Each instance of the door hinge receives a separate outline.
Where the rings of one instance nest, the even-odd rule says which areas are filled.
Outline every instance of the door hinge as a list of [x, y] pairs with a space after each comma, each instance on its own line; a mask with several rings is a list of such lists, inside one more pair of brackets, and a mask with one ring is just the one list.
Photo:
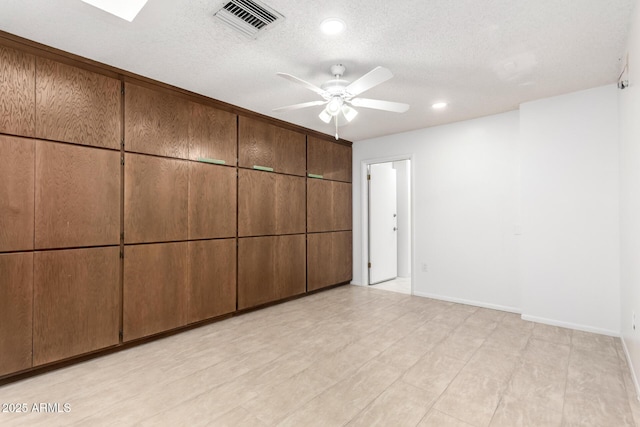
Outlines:
[[124, 156], [121, 156], [121, 165], [125, 165], [125, 160]]
[[120, 259], [123, 259], [124, 257], [124, 253], [121, 249], [119, 256], [120, 254]]
[[371, 176], [369, 173], [367, 176], [367, 180], [371, 180]]
[[368, 268], [371, 268], [371, 264], [370, 261], [368, 264]]
[[123, 332], [121, 329], [119, 332], [119, 340], [122, 341], [123, 339]]

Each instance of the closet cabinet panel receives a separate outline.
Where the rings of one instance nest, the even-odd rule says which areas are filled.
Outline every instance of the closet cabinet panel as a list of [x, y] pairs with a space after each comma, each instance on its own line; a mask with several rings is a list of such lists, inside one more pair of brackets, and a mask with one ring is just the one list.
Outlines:
[[306, 273], [305, 252], [305, 235], [290, 235], [286, 236], [276, 236], [245, 238], [239, 239], [238, 260], [238, 309], [243, 309], [297, 295], [305, 292]]
[[187, 323], [192, 323], [229, 313], [235, 311], [236, 305], [236, 239], [231, 239], [217, 240], [193, 241], [188, 242], [189, 269], [188, 278], [187, 303]]
[[307, 179], [307, 232], [314, 232], [330, 231], [333, 229], [332, 194], [332, 181], [328, 181], [319, 179]]
[[332, 182], [332, 230], [352, 230], [352, 186], [350, 183], [336, 182]]
[[4, 136], [0, 135], [0, 157], [3, 163], [0, 169], [0, 252], [7, 251], [28, 250], [33, 249], [34, 229], [33, 221], [34, 215], [34, 172], [35, 144], [33, 140]]
[[123, 299], [124, 303], [123, 326], [123, 341], [129, 341], [176, 328], [186, 324], [186, 316], [188, 248], [188, 242], [177, 243], [167, 243], [129, 246], [125, 246], [124, 269], [124, 286]]
[[35, 136], [35, 56], [9, 48], [0, 46], [0, 132], [5, 133], [26, 136]]
[[120, 292], [119, 279], [120, 275], [119, 248], [114, 247], [37, 252], [34, 255], [34, 314], [33, 360], [34, 366], [41, 365], [118, 344], [119, 340], [120, 302]]
[[0, 254], [0, 292], [2, 296], [0, 300], [0, 347], [0, 376], [30, 368], [32, 364], [32, 324], [33, 314], [32, 310], [33, 292], [33, 253], [23, 253]]
[[190, 113], [190, 105], [189, 101], [167, 93], [153, 90], [126, 82], [125, 87], [125, 150], [130, 151], [184, 159], [188, 159], [189, 139], [189, 131], [188, 120]]
[[240, 169], [238, 172], [238, 236], [250, 236], [275, 234], [276, 226], [276, 182], [278, 175], [273, 173], [258, 171]]
[[41, 141], [36, 141], [35, 234], [35, 249], [70, 247], [114, 245], [120, 244], [120, 153], [115, 151]]
[[310, 136], [307, 143], [308, 173], [323, 176], [324, 179], [351, 182], [352, 178], [352, 151], [351, 147], [341, 144]]
[[334, 283], [341, 283], [351, 281], [353, 276], [352, 245], [353, 243], [351, 231], [340, 232], [332, 233], [332, 257], [334, 268], [334, 272], [335, 276], [333, 278]]
[[271, 167], [275, 172], [304, 176], [306, 169], [306, 138], [304, 134], [275, 126], [262, 121], [241, 116], [239, 116], [239, 132], [238, 136], [239, 146], [239, 166], [249, 168], [256, 166]]
[[193, 160], [219, 160], [224, 161], [226, 165], [236, 166], [237, 153], [237, 115], [198, 103], [190, 102], [191, 114], [189, 122], [189, 158]]
[[308, 256], [307, 260], [308, 276], [308, 291], [316, 290], [336, 284], [346, 282], [352, 280], [352, 234], [349, 230], [344, 232], [337, 232], [310, 234], [308, 236]]
[[37, 58], [36, 85], [36, 137], [107, 148], [120, 149], [121, 133], [121, 84], [118, 80], [68, 65], [42, 58]]
[[175, 159], [170, 159], [127, 153], [125, 157], [125, 243], [156, 242], [179, 240], [186, 240], [188, 235], [188, 162]]
[[237, 190], [236, 169], [202, 163], [189, 162], [188, 239], [201, 239], [227, 237], [236, 237], [236, 196]]
[[306, 227], [305, 205], [306, 201], [305, 194], [305, 178], [285, 175], [276, 175], [276, 188], [275, 193], [276, 201], [275, 205], [276, 209], [276, 223], [275, 234], [288, 234], [305, 233]]
[[351, 184], [341, 182], [316, 179], [307, 179], [307, 226], [308, 232], [319, 232], [349, 230], [352, 228], [352, 221]]

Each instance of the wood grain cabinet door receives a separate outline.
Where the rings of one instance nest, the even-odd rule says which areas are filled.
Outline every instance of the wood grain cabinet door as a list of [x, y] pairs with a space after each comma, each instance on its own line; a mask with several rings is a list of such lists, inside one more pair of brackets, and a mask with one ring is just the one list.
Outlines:
[[189, 168], [188, 227], [188, 239], [200, 239], [230, 237], [235, 237], [237, 215], [236, 202], [237, 184], [236, 169], [203, 163], [189, 162]]
[[352, 148], [342, 144], [310, 136], [307, 143], [308, 170], [309, 174], [320, 175], [325, 179], [347, 182], [351, 182], [352, 178]]
[[275, 234], [292, 234], [305, 233], [306, 227], [306, 212], [305, 205], [306, 201], [305, 190], [305, 178], [301, 177], [285, 175], [276, 175], [276, 184], [275, 195], [276, 199], [275, 206], [276, 211], [275, 216], [276, 221], [275, 228]]
[[125, 243], [158, 242], [180, 240], [186, 240], [188, 235], [188, 162], [180, 160], [163, 158], [127, 153], [125, 157], [125, 198], [124, 203], [125, 219]]
[[40, 138], [115, 149], [120, 149], [121, 137], [121, 84], [119, 80], [47, 59], [37, 58], [36, 85], [36, 137]]
[[351, 230], [352, 226], [352, 185], [349, 183], [316, 179], [307, 179], [307, 226], [308, 232], [323, 232], [330, 231]]
[[276, 183], [279, 175], [268, 172], [240, 169], [238, 172], [238, 236], [254, 236], [275, 234], [276, 230]]
[[350, 183], [338, 182], [334, 181], [332, 184], [331, 194], [332, 192], [332, 230], [352, 230], [352, 186]]
[[189, 118], [191, 114], [191, 105], [187, 100], [168, 93], [155, 90], [129, 83], [125, 83], [125, 149], [132, 152], [152, 154], [168, 157], [187, 159], [189, 147]]
[[0, 159], [2, 159], [2, 167], [0, 167], [0, 252], [7, 251], [28, 250], [33, 249], [34, 229], [34, 172], [35, 144], [33, 140], [0, 135]]
[[188, 251], [189, 263], [187, 301], [187, 323], [192, 323], [229, 313], [235, 311], [236, 305], [236, 239], [222, 239], [220, 240], [188, 241]]
[[191, 115], [189, 119], [189, 157], [191, 160], [212, 161], [224, 161], [225, 165], [236, 166], [237, 150], [237, 115], [201, 104], [190, 102]]
[[238, 310], [256, 306], [300, 294], [305, 292], [306, 272], [305, 235], [289, 235], [285, 236], [275, 236], [244, 238], [238, 240]]
[[120, 241], [120, 153], [115, 151], [41, 141], [36, 142], [35, 231], [35, 249], [92, 246], [117, 245]]
[[35, 56], [6, 47], [0, 47], [0, 132], [10, 134], [25, 136], [35, 136], [35, 73]]
[[34, 256], [34, 321], [33, 356], [34, 366], [48, 363], [115, 345], [119, 343], [120, 302], [120, 260], [118, 247], [107, 247], [36, 252]]
[[306, 168], [306, 138], [304, 134], [275, 126], [260, 120], [239, 116], [239, 132], [238, 136], [239, 146], [239, 167], [252, 168], [256, 166], [272, 168], [276, 172], [295, 175], [304, 176]]
[[123, 340], [128, 341], [170, 330], [186, 324], [187, 290], [188, 242], [166, 243], [125, 246], [124, 262], [123, 321]]
[[316, 290], [333, 285], [350, 281], [352, 278], [352, 233], [349, 231], [340, 232], [318, 233], [308, 235], [308, 256], [307, 260], [308, 270], [308, 291]]
[[32, 361], [33, 277], [33, 252], [25, 253], [0, 254], [0, 376], [23, 370], [32, 367]]

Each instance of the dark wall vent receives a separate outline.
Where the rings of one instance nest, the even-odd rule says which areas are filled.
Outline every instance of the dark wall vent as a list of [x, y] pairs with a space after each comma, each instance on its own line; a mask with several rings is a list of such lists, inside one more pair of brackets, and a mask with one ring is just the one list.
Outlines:
[[214, 15], [223, 22], [244, 35], [251, 38], [256, 38], [258, 34], [277, 22], [284, 19], [284, 16], [267, 5], [256, 0], [232, 0], [225, 3]]

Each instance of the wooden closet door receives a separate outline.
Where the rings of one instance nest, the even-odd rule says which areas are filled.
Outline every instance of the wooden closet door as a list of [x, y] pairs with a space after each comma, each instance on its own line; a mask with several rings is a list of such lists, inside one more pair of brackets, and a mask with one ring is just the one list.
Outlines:
[[189, 121], [189, 159], [193, 160], [214, 161], [223, 160], [225, 165], [235, 166], [237, 155], [237, 116], [231, 113], [213, 108], [199, 103], [191, 102], [190, 107], [191, 115]]
[[36, 137], [40, 138], [115, 149], [120, 149], [121, 137], [121, 84], [119, 80], [47, 59], [37, 58], [36, 85]]
[[188, 241], [189, 270], [188, 277], [187, 306], [187, 323], [192, 323], [229, 313], [235, 311], [236, 305], [236, 239], [223, 239], [221, 240]]
[[332, 195], [332, 182], [320, 179], [307, 179], [307, 232], [314, 232], [332, 231], [334, 222], [333, 214]]
[[34, 231], [34, 171], [35, 145], [34, 140], [11, 137], [0, 135], [0, 157], [3, 163], [0, 169], [0, 252], [7, 251], [29, 250], [33, 249]]
[[276, 175], [276, 184], [275, 195], [276, 199], [275, 208], [275, 215], [276, 221], [274, 234], [290, 234], [305, 233], [306, 227], [306, 215], [305, 178], [286, 175]]
[[120, 304], [120, 291], [119, 280], [120, 274], [119, 247], [108, 247], [37, 252], [34, 256], [34, 317], [33, 358], [34, 366], [41, 365], [118, 344], [119, 340]]
[[0, 370], [0, 376], [23, 370], [32, 367], [32, 361], [33, 279], [33, 252], [25, 253], [0, 254], [0, 308], [0, 353], [1, 357]]
[[333, 278], [334, 283], [341, 283], [351, 281], [353, 276], [352, 271], [353, 267], [352, 254], [352, 231], [340, 232], [332, 233], [332, 256], [333, 270], [335, 275]]
[[276, 246], [274, 263], [275, 267], [275, 280], [273, 294], [273, 300], [277, 300], [305, 293], [306, 287], [306, 234], [297, 235], [277, 236], [275, 242]]
[[236, 221], [237, 217], [236, 204], [237, 182], [236, 169], [227, 167], [201, 163], [189, 162], [188, 239], [199, 239], [229, 237], [236, 237]]
[[126, 153], [125, 158], [125, 243], [158, 242], [180, 240], [186, 240], [188, 236], [188, 162], [175, 159], [171, 159]]
[[176, 328], [186, 324], [188, 246], [187, 242], [177, 242], [126, 246], [124, 261], [124, 310], [123, 337], [124, 341], [129, 341]]
[[247, 236], [270, 235], [276, 233], [276, 183], [279, 175], [268, 172], [239, 169], [238, 174], [238, 236]]
[[275, 126], [260, 120], [239, 116], [239, 132], [238, 136], [239, 146], [239, 166], [249, 168], [256, 166], [273, 168], [273, 172], [304, 176], [306, 169], [306, 138], [304, 134]]
[[41, 141], [36, 142], [35, 233], [35, 249], [92, 246], [117, 245], [120, 241], [120, 153], [115, 151]]
[[238, 239], [238, 296], [237, 294], [238, 308], [240, 310], [269, 302], [273, 300], [273, 288], [276, 280], [274, 262], [276, 258], [276, 237], [272, 236], [262, 237], [242, 238]]
[[35, 136], [35, 70], [35, 56], [6, 47], [0, 46], [0, 112], [0, 132], [10, 134], [25, 136]]
[[352, 148], [342, 144], [310, 136], [307, 143], [308, 171], [310, 174], [321, 175], [324, 179], [348, 182], [352, 182]]
[[307, 235], [307, 269], [308, 273], [307, 286], [307, 290], [311, 291], [323, 288], [332, 284], [334, 277], [334, 267], [330, 265], [332, 258], [332, 233], [315, 233]]
[[189, 147], [189, 118], [191, 114], [191, 107], [189, 101], [166, 92], [158, 91], [126, 82], [125, 87], [125, 150], [134, 152], [152, 154], [168, 157], [187, 159]]
[[331, 156], [333, 165], [332, 172], [329, 177], [329, 179], [346, 182], [352, 182], [352, 147], [337, 143], [332, 143], [331, 148], [332, 153]]
[[335, 181], [331, 183], [332, 207], [332, 224], [331, 228], [336, 231], [341, 230], [352, 230], [352, 185], [349, 183], [337, 182]]

